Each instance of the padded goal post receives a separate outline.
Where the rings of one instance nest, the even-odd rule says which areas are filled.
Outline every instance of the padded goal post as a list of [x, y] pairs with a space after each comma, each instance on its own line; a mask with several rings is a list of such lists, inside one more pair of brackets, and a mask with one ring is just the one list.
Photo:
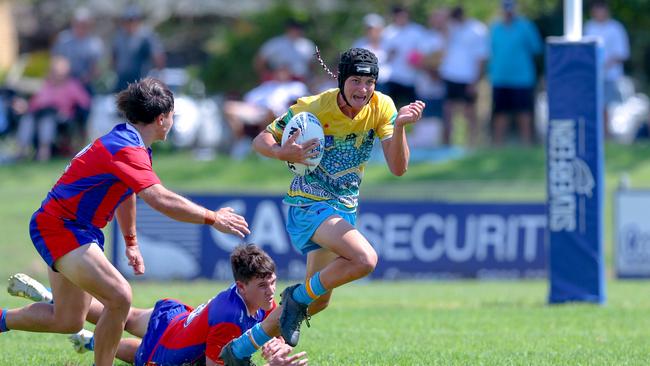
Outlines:
[[604, 180], [603, 113], [602, 48], [597, 40], [584, 38], [569, 40], [564, 37], [552, 37], [547, 40], [546, 63], [549, 115], [546, 146], [547, 158], [547, 197], [549, 268], [549, 303], [558, 303], [578, 301], [605, 303], [605, 297], [603, 218]]

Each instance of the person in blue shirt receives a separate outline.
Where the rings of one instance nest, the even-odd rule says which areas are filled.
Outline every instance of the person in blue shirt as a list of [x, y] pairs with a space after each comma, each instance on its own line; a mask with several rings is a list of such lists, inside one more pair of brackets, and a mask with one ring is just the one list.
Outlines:
[[503, 18], [492, 24], [490, 31], [490, 57], [488, 70], [493, 89], [493, 133], [492, 137], [494, 145], [502, 145], [505, 141], [509, 126], [509, 115], [514, 115], [519, 133], [520, 142], [528, 146], [533, 142], [532, 115], [534, 107], [534, 92], [536, 81], [535, 56], [542, 52], [542, 44], [540, 35], [534, 24], [526, 18], [516, 13], [516, 7], [515, 0], [502, 0]]

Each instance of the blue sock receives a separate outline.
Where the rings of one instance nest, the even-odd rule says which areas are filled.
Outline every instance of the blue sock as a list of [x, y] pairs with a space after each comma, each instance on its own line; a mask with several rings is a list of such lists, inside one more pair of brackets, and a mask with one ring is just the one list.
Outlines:
[[90, 341], [89, 343], [84, 346], [87, 350], [92, 351], [94, 351], [94, 347], [95, 343], [94, 340], [94, 336], [93, 336]]
[[314, 301], [314, 300], [327, 292], [327, 289], [325, 289], [320, 280], [320, 272], [317, 272], [303, 284], [297, 287], [293, 292], [292, 296], [294, 300], [302, 304], [308, 305]]
[[247, 331], [238, 338], [234, 340], [232, 346], [233, 352], [237, 358], [242, 359], [246, 357], [250, 357], [254, 352], [272, 338], [263, 330], [260, 322]]
[[7, 309], [0, 309], [0, 333], [9, 331], [9, 330], [6, 325], [6, 317]]

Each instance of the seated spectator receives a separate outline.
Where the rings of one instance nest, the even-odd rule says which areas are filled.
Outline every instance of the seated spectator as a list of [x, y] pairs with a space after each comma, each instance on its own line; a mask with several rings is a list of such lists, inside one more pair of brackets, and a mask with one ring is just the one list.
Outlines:
[[292, 74], [288, 64], [281, 64], [273, 71], [271, 79], [262, 83], [245, 94], [242, 101], [228, 100], [224, 105], [224, 114], [233, 134], [234, 144], [231, 153], [235, 158], [241, 158], [250, 152], [250, 144], [253, 138], [260, 132], [274, 119], [280, 116], [299, 98], [309, 94], [308, 88], [303, 82], [292, 80]]
[[[49, 74], [43, 85], [30, 100], [28, 112], [20, 120], [17, 133], [19, 150], [19, 158], [27, 158], [35, 136], [37, 150], [36, 157], [37, 161], [46, 161], [50, 159], [53, 145], [57, 136], [57, 131], [60, 127], [71, 129], [75, 128], [73, 124], [78, 113], [84, 114], [90, 106], [90, 97], [87, 91], [79, 81], [70, 76], [70, 63], [63, 57], [56, 56], [51, 59]], [[63, 146], [64, 149], [69, 149], [69, 146]]]

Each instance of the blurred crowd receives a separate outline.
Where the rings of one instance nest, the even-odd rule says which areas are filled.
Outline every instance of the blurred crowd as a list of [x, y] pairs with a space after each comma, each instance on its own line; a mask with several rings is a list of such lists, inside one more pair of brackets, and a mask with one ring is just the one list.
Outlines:
[[[515, 0], [501, 0], [500, 17], [488, 25], [467, 15], [463, 6], [435, 9], [428, 15], [426, 25], [413, 22], [408, 7], [394, 6], [383, 16], [374, 12], [361, 18], [365, 32], [348, 47], [364, 47], [374, 52], [381, 63], [377, 90], [391, 96], [398, 107], [416, 99], [424, 100], [427, 106], [422, 120], [409, 133], [410, 146], [425, 148], [449, 147], [459, 144], [472, 148], [479, 146], [513, 144], [528, 146], [540, 142], [542, 138], [534, 123], [535, 109], [543, 107], [539, 102], [543, 42], [535, 24], [518, 12]], [[32, 96], [21, 96], [6, 87], [0, 95], [0, 134], [16, 139], [15, 159], [47, 160], [54, 154], [71, 154], [88, 141], [87, 122], [95, 93], [93, 81], [97, 79], [99, 61], [108, 57], [115, 76], [113, 91], [119, 91], [129, 83], [165, 66], [165, 51], [157, 34], [143, 23], [144, 15], [140, 7], [130, 6], [124, 10], [109, 46], [93, 30], [93, 15], [86, 9], [77, 9], [68, 28], [59, 33], [50, 51], [50, 71], [41, 88]], [[308, 23], [291, 20], [286, 23], [284, 32], [265, 41], [252, 62], [260, 84], [238, 97], [228, 97], [219, 105], [219, 112], [229, 132], [228, 152], [240, 159], [249, 153], [251, 139], [273, 119], [283, 114], [299, 97], [320, 92], [337, 85], [335, 79], [321, 69], [315, 57], [317, 45], [305, 36]], [[630, 56], [628, 36], [622, 24], [611, 17], [606, 1], [593, 1], [590, 10], [590, 19], [585, 23], [584, 34], [601, 37], [604, 45], [605, 104], [622, 103], [624, 98], [620, 85], [624, 77], [623, 64]], [[489, 118], [480, 118], [477, 108], [481, 101], [487, 101]], [[608, 121], [607, 108], [602, 112]]]
[[157, 35], [143, 23], [144, 14], [138, 6], [128, 6], [119, 19], [120, 26], [115, 30], [111, 45], [107, 46], [95, 32], [93, 14], [86, 8], [78, 8], [71, 19], [69, 28], [62, 31], [56, 36], [49, 53], [49, 71], [43, 83], [30, 95], [24, 95], [9, 87], [4, 87], [0, 96], [0, 135], [15, 137], [16, 149], [11, 159], [47, 161], [54, 154], [71, 155], [88, 142], [87, 123], [95, 91], [92, 87], [99, 76], [99, 65], [104, 57], [110, 58], [110, 65], [116, 77], [113, 90], [118, 92], [129, 83], [145, 76], [153, 69], [161, 69], [165, 63], [165, 52]]

